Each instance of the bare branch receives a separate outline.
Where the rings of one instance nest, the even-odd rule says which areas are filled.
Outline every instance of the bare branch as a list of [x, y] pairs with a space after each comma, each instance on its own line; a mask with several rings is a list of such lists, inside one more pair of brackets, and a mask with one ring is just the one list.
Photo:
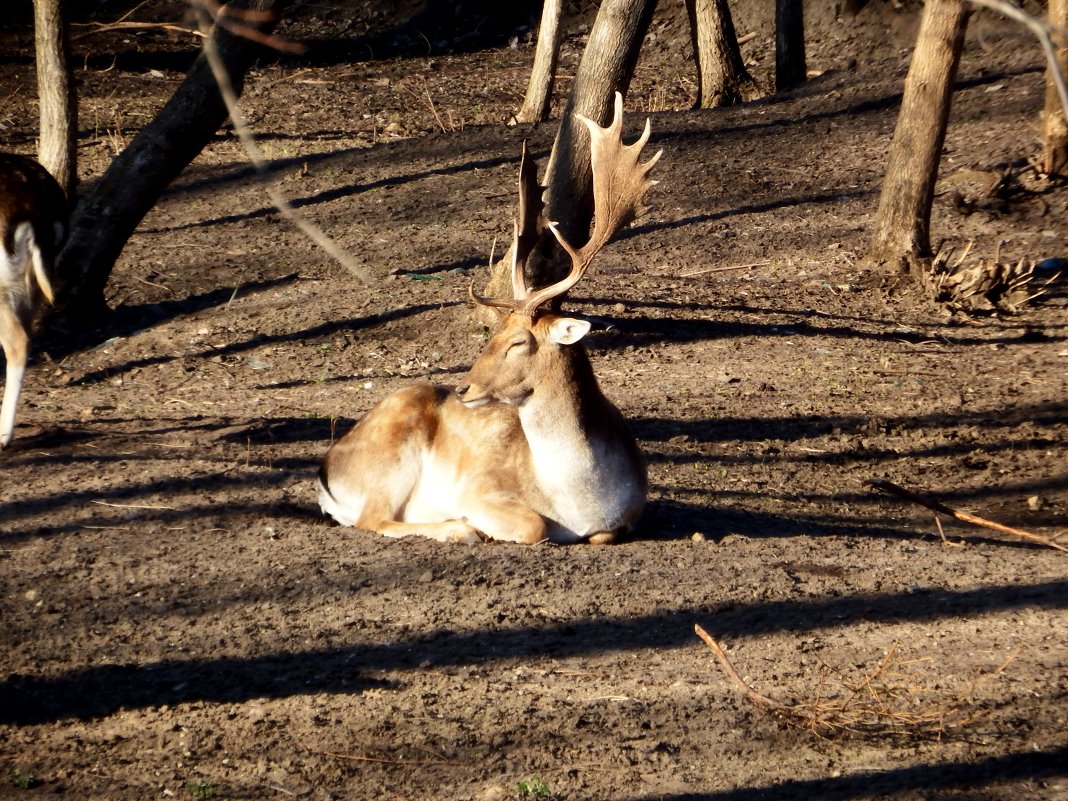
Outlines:
[[881, 480], [866, 482], [872, 487], [920, 505], [938, 513], [944, 514], [965, 522], [1015, 536], [1059, 550], [1063, 552], [1068, 552], [1068, 548], [1061, 545], [1049, 537], [1010, 527], [1000, 523], [954, 509], [939, 502], [914, 493], [888, 481]]
[[1039, 40], [1044, 52], [1060, 98], [1063, 112], [1068, 120], [1068, 87], [1057, 62], [1055, 46], [1052, 39], [1054, 34], [1066, 35], [1065, 31], [1056, 29], [1048, 23], [1034, 17], [1006, 0], [967, 0], [975, 5], [993, 10], [1020, 23], [1032, 31]]
[[[371, 277], [347, 252], [315, 224], [295, 210], [287, 199], [272, 183], [265, 158], [255, 141], [247, 124], [237, 104], [237, 96], [233, 89], [228, 72], [220, 57], [212, 36], [204, 37], [204, 52], [230, 116], [234, 129], [272, 202], [287, 219], [356, 277], [367, 283], [372, 283]], [[202, 19], [203, 27], [207, 28], [207, 19]], [[206, 12], [200, 8], [201, 14], [206, 17]], [[240, 33], [231, 28], [231, 32]]]

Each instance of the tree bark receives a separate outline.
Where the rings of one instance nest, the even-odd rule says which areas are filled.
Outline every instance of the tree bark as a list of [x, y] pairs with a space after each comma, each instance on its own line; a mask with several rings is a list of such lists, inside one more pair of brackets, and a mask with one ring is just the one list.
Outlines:
[[872, 241], [866, 259], [868, 264], [880, 267], [891, 274], [923, 281], [930, 256], [930, 218], [939, 164], [949, 116], [951, 96], [959, 64], [970, 9], [964, 0], [929, 0], [925, 5], [916, 47], [905, 83], [902, 103], [892, 143]]
[[[1047, 68], [1044, 110], [1043, 115], [1043, 143], [1039, 166], [1044, 174], [1058, 176], [1068, 176], [1068, 125], [1051, 69]], [[1062, 32], [1068, 30], [1068, 0], [1048, 0], [1048, 22], [1057, 30]], [[1068, 74], [1068, 41], [1065, 33], [1056, 34], [1057, 43], [1056, 60], [1063, 76]]]
[[[599, 10], [578, 68], [550, 158], [546, 174], [545, 219], [558, 222], [560, 231], [576, 249], [588, 241], [593, 211], [592, 180], [588, 130], [574, 118], [577, 112], [601, 125], [607, 124], [612, 113], [615, 91], [626, 93], [638, 59], [640, 49], [656, 6], [656, 0], [604, 0]], [[528, 286], [537, 288], [560, 280], [570, 267], [551, 234], [546, 233], [528, 260], [526, 276]], [[492, 297], [511, 297], [510, 253], [492, 267], [485, 294]]]
[[69, 198], [73, 198], [77, 180], [77, 107], [75, 90], [69, 66], [69, 36], [61, 0], [34, 0], [34, 14], [35, 52], [39, 100], [40, 136], [38, 147], [38, 160], [56, 179]]
[[[185, 80], [155, 118], [139, 132], [130, 144], [119, 154], [81, 202], [72, 216], [70, 238], [61, 256], [60, 271], [67, 281], [62, 312], [68, 317], [95, 316], [106, 310], [104, 290], [114, 265], [131, 234], [173, 180], [196, 157], [229, 116], [205, 56], [201, 53]], [[263, 46], [216, 23], [210, 30], [237, 94], [242, 91], [244, 76]], [[263, 33], [271, 32], [289, 0], [245, 0], [228, 4], [231, 19], [240, 19], [240, 9], [269, 13], [264, 20], [255, 15], [239, 23]]]
[[735, 105], [747, 100], [758, 98], [763, 94], [760, 87], [745, 67], [727, 0], [686, 0], [698, 76], [698, 92], [697, 107], [706, 108]]
[[561, 24], [563, 13], [563, 0], [545, 0], [539, 29], [534, 62], [524, 102], [515, 119], [522, 124], [542, 121], [548, 117], [561, 41]]
[[775, 83], [776, 91], [784, 91], [804, 82], [807, 77], [803, 13], [803, 0], [776, 0], [775, 9], [775, 28], [776, 62]]

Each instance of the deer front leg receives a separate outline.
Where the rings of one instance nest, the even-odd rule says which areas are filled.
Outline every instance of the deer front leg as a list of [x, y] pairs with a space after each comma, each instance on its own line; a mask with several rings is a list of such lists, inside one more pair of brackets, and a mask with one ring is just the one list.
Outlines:
[[412, 536], [420, 536], [444, 542], [455, 542], [467, 544], [475, 544], [481, 542], [483, 538], [476, 529], [465, 520], [452, 520], [429, 523], [410, 523], [387, 519], [371, 520], [365, 521], [361, 518], [355, 525], [359, 528], [364, 528], [392, 538], [402, 538]]
[[618, 541], [620, 532], [618, 529], [611, 531], [604, 531], [595, 533], [586, 538], [586, 542], [593, 545], [603, 545], [614, 544]]
[[466, 499], [463, 506], [466, 512], [465, 519], [490, 539], [528, 544], [536, 544], [547, 539], [548, 527], [545, 519], [532, 509], [526, 506], [510, 493], [500, 493]]

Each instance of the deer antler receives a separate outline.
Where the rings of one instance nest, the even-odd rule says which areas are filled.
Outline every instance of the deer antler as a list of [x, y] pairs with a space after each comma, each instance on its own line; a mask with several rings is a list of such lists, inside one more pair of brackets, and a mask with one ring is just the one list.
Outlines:
[[[651, 128], [648, 118], [642, 135], [630, 146], [622, 144], [623, 97], [616, 91], [613, 120], [606, 129], [580, 114], [575, 116], [589, 128], [594, 201], [594, 229], [591, 238], [582, 248], [575, 250], [558, 230], [555, 222], [545, 222], [543, 215], [542, 188], [537, 182], [535, 165], [523, 143], [519, 185], [519, 219], [514, 222], [511, 274], [514, 300], [485, 298], [469, 288], [469, 298], [482, 305], [511, 310], [533, 316], [539, 307], [568, 291], [583, 277], [595, 256], [619, 231], [648, 209], [641, 202], [646, 191], [658, 182], [648, 177], [663, 153], [659, 150], [646, 164], [639, 163], [640, 153], [650, 137]], [[572, 268], [568, 276], [558, 282], [534, 291], [527, 288], [523, 273], [525, 264], [545, 228], [549, 229], [572, 260]]]
[[537, 166], [533, 159], [528, 157], [527, 142], [523, 141], [519, 180], [519, 214], [513, 246], [512, 282], [514, 298], [519, 299], [525, 298], [529, 291], [524, 278], [524, 267], [528, 258], [535, 248], [547, 224], [544, 217], [543, 187], [537, 182]]
[[[497, 308], [516, 310], [529, 293], [524, 276], [524, 266], [547, 225], [543, 215], [544, 203], [542, 198], [543, 190], [537, 180], [537, 167], [535, 161], [530, 157], [525, 139], [522, 146], [519, 176], [519, 201], [518, 218], [513, 221], [514, 234], [512, 250], [511, 277], [514, 300], [487, 298], [476, 293], [473, 288], [473, 281], [469, 289], [469, 296], [471, 300], [481, 305]], [[491, 253], [490, 266], [493, 262]]]
[[518, 310], [531, 315], [543, 304], [565, 293], [581, 280], [597, 253], [624, 227], [648, 209], [641, 202], [646, 191], [658, 182], [648, 177], [662, 154], [662, 149], [644, 164], [639, 163], [639, 155], [650, 137], [651, 128], [648, 118], [642, 134], [636, 142], [628, 146], [623, 144], [621, 138], [623, 110], [622, 94], [616, 91], [613, 120], [607, 128], [603, 128], [593, 121], [581, 115], [575, 116], [589, 128], [594, 200], [594, 231], [589, 241], [577, 251], [567, 242], [553, 222], [547, 226], [572, 260], [572, 269], [568, 276], [558, 282], [530, 293], [524, 298]]

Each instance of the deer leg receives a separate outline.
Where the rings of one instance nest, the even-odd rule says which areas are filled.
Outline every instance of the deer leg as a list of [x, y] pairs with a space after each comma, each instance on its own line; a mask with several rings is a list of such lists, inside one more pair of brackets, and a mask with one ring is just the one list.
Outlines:
[[411, 488], [395, 481], [394, 490], [399, 484], [402, 491], [390, 494], [385, 488], [374, 491], [353, 492], [345, 485], [328, 489], [325, 475], [321, 473], [319, 481], [319, 499], [322, 510], [343, 525], [369, 530], [388, 537], [399, 538], [410, 536], [421, 536], [445, 542], [477, 543], [482, 540], [476, 529], [461, 519], [429, 523], [403, 522], [396, 520], [410, 494]]
[[428, 523], [409, 523], [388, 519], [370, 520], [365, 522], [362, 518], [355, 525], [359, 528], [364, 528], [392, 538], [402, 538], [410, 536], [420, 536], [444, 542], [455, 542], [467, 544], [480, 543], [483, 539], [477, 530], [464, 520], [452, 520]]
[[539, 543], [547, 539], [548, 529], [545, 519], [533, 510], [511, 497], [497, 497], [489, 496], [470, 497], [464, 502], [463, 507], [467, 513], [465, 519], [490, 539], [529, 544]]
[[26, 330], [11, 308], [0, 307], [0, 341], [6, 356], [6, 378], [0, 415], [0, 449], [5, 447], [13, 440], [16, 407], [25, 373], [29, 347], [29, 338]]

